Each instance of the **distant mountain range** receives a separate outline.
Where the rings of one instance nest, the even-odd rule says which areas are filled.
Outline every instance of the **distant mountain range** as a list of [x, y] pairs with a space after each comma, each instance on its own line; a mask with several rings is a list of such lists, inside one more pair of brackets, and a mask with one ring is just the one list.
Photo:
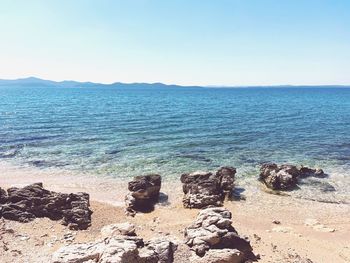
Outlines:
[[58, 81], [46, 80], [34, 77], [29, 77], [27, 78], [14, 79], [12, 80], [0, 79], [0, 86], [25, 86], [32, 87], [36, 86], [39, 87], [105, 87], [128, 88], [250, 88], [263, 88], [267, 87], [284, 88], [307, 88], [318, 87], [329, 88], [333, 87], [344, 88], [350, 88], [350, 85], [286, 85], [264, 86], [192, 86], [170, 85], [162, 83], [126, 83], [116, 82], [111, 84], [107, 84], [90, 82], [68, 81]]
[[68, 80], [62, 81], [58, 81], [46, 80], [34, 77], [29, 77], [27, 78], [23, 78], [10, 80], [0, 79], [0, 86], [27, 86], [31, 87], [35, 86], [42, 87], [115, 87], [122, 88], [120, 87], [131, 88], [184, 88], [182, 87], [201, 88], [198, 86], [189, 86], [171, 85], [160, 83], [126, 83], [116, 82], [111, 84], [107, 84], [90, 82], [66, 81]]

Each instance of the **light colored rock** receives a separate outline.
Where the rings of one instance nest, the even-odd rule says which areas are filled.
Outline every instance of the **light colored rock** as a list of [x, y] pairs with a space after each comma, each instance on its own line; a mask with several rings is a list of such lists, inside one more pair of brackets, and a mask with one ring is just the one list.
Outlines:
[[206, 253], [204, 257], [193, 256], [190, 261], [190, 262], [197, 263], [239, 263], [243, 262], [244, 258], [244, 257], [243, 253], [236, 249], [211, 249]]
[[118, 235], [135, 236], [135, 225], [132, 224], [128, 222], [124, 222], [126, 223], [113, 224], [105, 226], [101, 229], [101, 233], [102, 237], [112, 237]]
[[336, 229], [328, 227], [327, 227], [319, 222], [318, 220], [314, 219], [306, 219], [305, 221], [305, 225], [308, 226], [312, 227], [315, 230], [321, 232], [335, 232], [336, 230]]
[[319, 224], [319, 223], [317, 219], [309, 218], [305, 220], [304, 224], [307, 226], [314, 226], [318, 224]]
[[126, 236], [119, 236], [117, 237], [112, 237], [94, 242], [82, 244], [76, 244], [63, 247], [57, 250], [52, 257], [52, 263], [85, 263], [89, 262], [102, 263], [169, 263], [173, 262], [173, 254], [177, 247], [170, 241], [163, 239], [157, 239], [149, 241], [145, 245], [142, 238]]
[[289, 227], [282, 226], [279, 226], [275, 227], [271, 230], [274, 232], [286, 233], [290, 233], [293, 232], [293, 228]]
[[[250, 259], [255, 259], [252, 249], [248, 240], [239, 236], [235, 229], [232, 227], [231, 212], [225, 208], [214, 207], [201, 210], [196, 219], [190, 226], [185, 229], [185, 242], [198, 256], [203, 257], [207, 253], [213, 249], [221, 248], [228, 249], [236, 249], [241, 252], [243, 258], [247, 260]], [[216, 255], [215, 250], [212, 256]], [[220, 262], [219, 260], [214, 262]]]
[[324, 226], [326, 225], [320, 224], [318, 225], [313, 226], [313, 229], [317, 230], [315, 231], [323, 232], [327, 232], [331, 233], [336, 231], [336, 229], [328, 227]]

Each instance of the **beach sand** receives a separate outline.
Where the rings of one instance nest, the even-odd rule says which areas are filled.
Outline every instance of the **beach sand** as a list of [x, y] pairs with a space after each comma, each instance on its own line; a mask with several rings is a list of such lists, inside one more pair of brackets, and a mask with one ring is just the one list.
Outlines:
[[[49, 262], [53, 252], [67, 243], [70, 238], [75, 243], [90, 241], [100, 238], [100, 230], [103, 226], [114, 223], [128, 222], [135, 223], [137, 235], [147, 239], [157, 236], [171, 235], [181, 241], [183, 237], [183, 231], [195, 218], [199, 210], [193, 209], [183, 209], [181, 201], [181, 182], [163, 182], [161, 193], [168, 194], [168, 199], [163, 199], [153, 212], [145, 214], [138, 214], [134, 217], [127, 217], [123, 210], [123, 202], [124, 196], [127, 191], [127, 181], [123, 182], [110, 178], [97, 178], [60, 171], [39, 170], [34, 168], [20, 168], [1, 161], [0, 166], [0, 187], [5, 188], [12, 186], [22, 186], [35, 182], [43, 182], [45, 188], [55, 191], [66, 192], [76, 192], [81, 191], [88, 192], [91, 198], [92, 220], [92, 225], [88, 230], [78, 231], [72, 231], [58, 222], [44, 218], [35, 220], [29, 223], [21, 223], [0, 219], [0, 263], [21, 262]], [[243, 193], [245, 200], [235, 201], [226, 201], [224, 206], [232, 212], [233, 225], [240, 235], [249, 237], [255, 254], [259, 254], [261, 258], [258, 262], [298, 262], [341, 263], [350, 262], [350, 206], [346, 204], [325, 203], [301, 199], [289, 196], [273, 195], [264, 191], [260, 183], [255, 180], [243, 183], [237, 180], [237, 186], [246, 189]], [[188, 262], [189, 250], [181, 244], [175, 255], [175, 262]]]

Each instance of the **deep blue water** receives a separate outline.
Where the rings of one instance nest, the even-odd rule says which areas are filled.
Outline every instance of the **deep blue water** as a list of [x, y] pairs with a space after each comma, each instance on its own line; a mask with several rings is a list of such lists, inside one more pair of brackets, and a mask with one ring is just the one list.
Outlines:
[[127, 177], [156, 171], [166, 177], [170, 178], [189, 171], [214, 169], [223, 165], [232, 165], [238, 168], [241, 176], [254, 174], [260, 163], [268, 161], [295, 163], [320, 167], [334, 171], [338, 169], [344, 171], [350, 171], [350, 89], [340, 88], [250, 88], [231, 89], [161, 88], [134, 89], [102, 88], [0, 87], [0, 158], [21, 165], [30, 165], [42, 168], [57, 168], [118, 177]]

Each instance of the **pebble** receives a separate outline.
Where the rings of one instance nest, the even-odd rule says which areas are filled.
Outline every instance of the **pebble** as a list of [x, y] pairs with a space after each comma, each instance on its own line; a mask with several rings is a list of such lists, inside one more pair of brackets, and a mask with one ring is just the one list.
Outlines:
[[279, 226], [272, 229], [273, 233], [274, 232], [289, 233], [292, 232], [293, 229], [290, 227], [285, 227]]
[[329, 233], [337, 231], [336, 230], [336, 229], [328, 227], [327, 227], [319, 222], [317, 219], [306, 219], [304, 223], [307, 226], [309, 226], [313, 228], [314, 230], [322, 232], [329, 232]]

